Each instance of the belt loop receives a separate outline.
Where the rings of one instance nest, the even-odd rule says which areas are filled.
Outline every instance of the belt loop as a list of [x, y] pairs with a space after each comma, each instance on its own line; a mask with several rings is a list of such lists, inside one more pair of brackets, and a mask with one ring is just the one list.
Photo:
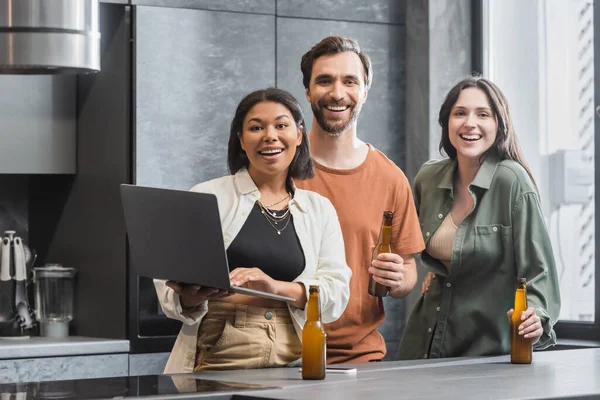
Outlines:
[[234, 326], [238, 328], [243, 328], [245, 327], [247, 312], [247, 306], [245, 305], [237, 304], [236, 307], [236, 311], [235, 315]]

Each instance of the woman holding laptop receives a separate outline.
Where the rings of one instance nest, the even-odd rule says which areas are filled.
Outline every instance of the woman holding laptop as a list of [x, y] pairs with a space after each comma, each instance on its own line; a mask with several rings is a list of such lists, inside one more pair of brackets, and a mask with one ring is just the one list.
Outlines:
[[270, 88], [249, 93], [239, 104], [231, 125], [228, 152], [228, 164], [231, 175], [198, 184], [191, 191], [215, 194], [218, 201], [225, 245], [230, 268], [230, 284], [293, 298], [293, 302], [285, 302], [247, 295], [225, 293], [213, 288], [155, 280], [157, 294], [163, 310], [168, 317], [181, 320], [183, 324], [164, 373], [176, 373], [215, 369], [263, 368], [285, 366], [301, 357], [300, 335], [305, 319], [305, 309], [309, 284], [320, 285], [322, 317], [324, 323], [334, 322], [342, 313], [348, 301], [351, 272], [345, 261], [344, 244], [336, 212], [327, 199], [313, 192], [297, 189], [293, 181], [310, 178], [314, 174], [301, 106], [292, 95], [280, 89]]

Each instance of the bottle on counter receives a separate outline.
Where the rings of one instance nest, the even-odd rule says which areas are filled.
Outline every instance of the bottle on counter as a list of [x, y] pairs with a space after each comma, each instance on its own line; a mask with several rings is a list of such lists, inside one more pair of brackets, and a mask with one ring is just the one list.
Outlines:
[[[383, 215], [382, 224], [380, 230], [378, 242], [373, 251], [372, 260], [376, 259], [379, 254], [384, 253], [393, 253], [393, 249], [391, 244], [392, 236], [393, 211], [384, 211]], [[368, 293], [373, 296], [386, 297], [389, 293], [389, 288], [375, 281], [370, 273], [368, 289]]]
[[319, 286], [315, 285], [310, 285], [309, 290], [309, 298], [307, 308], [307, 318], [302, 333], [302, 378], [312, 380], [321, 380], [325, 378], [326, 374], [326, 334], [321, 319], [319, 296]]
[[516, 364], [530, 364], [532, 361], [532, 340], [521, 335], [519, 335], [519, 326], [522, 322], [521, 318], [522, 314], [528, 307], [527, 299], [526, 282], [526, 278], [518, 278], [517, 288], [515, 293], [514, 310], [511, 319], [510, 327], [511, 331], [511, 342], [510, 353], [511, 363]]

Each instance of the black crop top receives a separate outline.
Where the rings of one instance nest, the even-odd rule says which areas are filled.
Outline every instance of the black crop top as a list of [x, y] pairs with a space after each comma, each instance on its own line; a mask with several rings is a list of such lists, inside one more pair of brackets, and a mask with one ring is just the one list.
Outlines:
[[[254, 267], [258, 268], [275, 280], [291, 282], [301, 274], [305, 267], [305, 257], [293, 224], [293, 219], [291, 214], [274, 226], [280, 230], [290, 218], [289, 223], [283, 231], [279, 234], [262, 213], [259, 206], [256, 202], [244, 225], [227, 250], [227, 254], [230, 271], [238, 267]], [[285, 210], [275, 212], [280, 216]]]

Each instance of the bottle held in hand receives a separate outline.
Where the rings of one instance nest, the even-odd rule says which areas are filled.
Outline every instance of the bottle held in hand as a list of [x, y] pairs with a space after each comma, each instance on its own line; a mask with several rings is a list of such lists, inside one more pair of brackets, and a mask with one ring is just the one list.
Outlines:
[[[391, 244], [392, 236], [392, 232], [393, 212], [389, 211], [384, 211], [382, 223], [379, 235], [379, 239], [377, 244], [374, 249], [373, 253], [372, 260], [376, 259], [379, 254], [384, 253], [392, 253], [393, 249]], [[375, 281], [371, 273], [369, 279], [368, 293], [373, 296], [386, 297], [389, 293], [389, 288]]]
[[510, 328], [511, 330], [511, 342], [510, 353], [511, 363], [516, 364], [530, 364], [532, 361], [532, 340], [521, 335], [519, 335], [519, 327], [522, 322], [521, 317], [522, 313], [528, 308], [526, 286], [526, 278], [518, 278], [518, 284], [515, 294], [514, 311], [511, 318]]
[[309, 290], [309, 298], [307, 308], [307, 319], [302, 332], [302, 378], [310, 380], [321, 380], [325, 378], [326, 374], [326, 336], [324, 327], [321, 321], [321, 316], [319, 298], [319, 286], [315, 285], [310, 285]]

